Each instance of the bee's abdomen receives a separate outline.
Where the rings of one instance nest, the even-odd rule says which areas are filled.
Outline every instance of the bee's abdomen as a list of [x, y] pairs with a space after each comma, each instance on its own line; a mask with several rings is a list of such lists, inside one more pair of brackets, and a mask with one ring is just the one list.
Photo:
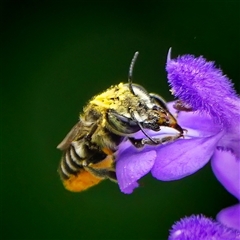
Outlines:
[[84, 159], [85, 158], [80, 157], [76, 151], [74, 146], [72, 145], [70, 145], [70, 146], [63, 155], [60, 164], [59, 169], [59, 173], [62, 178], [66, 180], [66, 179], [70, 178], [71, 175], [77, 175], [79, 171], [83, 168], [82, 163]]

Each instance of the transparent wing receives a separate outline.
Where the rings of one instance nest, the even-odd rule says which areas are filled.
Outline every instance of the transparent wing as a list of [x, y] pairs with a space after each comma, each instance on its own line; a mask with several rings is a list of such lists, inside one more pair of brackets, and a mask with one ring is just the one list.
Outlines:
[[65, 150], [69, 147], [71, 143], [76, 137], [78, 135], [82, 128], [82, 124], [81, 120], [76, 124], [74, 126], [66, 136], [60, 143], [57, 147], [57, 149], [64, 150]]

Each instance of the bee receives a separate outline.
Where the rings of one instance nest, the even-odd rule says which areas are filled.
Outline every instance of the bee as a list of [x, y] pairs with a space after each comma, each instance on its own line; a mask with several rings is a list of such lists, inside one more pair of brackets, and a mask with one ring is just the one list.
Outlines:
[[[119, 144], [123, 141], [129, 141], [137, 148], [141, 148], [145, 145], [156, 145], [175, 140], [183, 136], [183, 129], [178, 125], [177, 121], [169, 111], [164, 100], [159, 95], [152, 93], [148, 93], [142, 86], [132, 83], [132, 74], [134, 65], [138, 55], [138, 51], [134, 55], [129, 68], [128, 79], [128, 83], [121, 83], [110, 88], [98, 95], [92, 98], [83, 110], [77, 123], [57, 147], [59, 149], [63, 151], [62, 157], [58, 171], [66, 189], [75, 192], [79, 192], [87, 189], [97, 184], [104, 179], [109, 179], [117, 183], [115, 168], [115, 153], [118, 149]], [[153, 138], [148, 134], [146, 130], [160, 131], [161, 126], [166, 126], [177, 130], [177, 134], [173, 136], [168, 136], [160, 138]], [[145, 137], [141, 139], [135, 139], [133, 135], [141, 130]]]

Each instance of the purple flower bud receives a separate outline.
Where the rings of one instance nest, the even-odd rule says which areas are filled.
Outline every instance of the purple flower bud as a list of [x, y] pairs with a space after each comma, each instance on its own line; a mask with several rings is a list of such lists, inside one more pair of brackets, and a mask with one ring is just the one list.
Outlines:
[[233, 118], [239, 120], [239, 111], [240, 103], [232, 83], [222, 71], [214, 66], [214, 62], [207, 62], [206, 59], [201, 56], [196, 58], [192, 55], [188, 55], [180, 56], [176, 59], [171, 60], [170, 56], [171, 52], [170, 48], [166, 68], [168, 75], [168, 80], [173, 93], [177, 97], [189, 106], [191, 106], [193, 110], [208, 113], [215, 121], [224, 125], [228, 124]]
[[235, 240], [240, 239], [240, 232], [236, 230], [227, 227], [213, 220], [202, 215], [191, 215], [193, 216], [183, 218], [172, 226], [172, 228], [170, 232], [169, 240]]

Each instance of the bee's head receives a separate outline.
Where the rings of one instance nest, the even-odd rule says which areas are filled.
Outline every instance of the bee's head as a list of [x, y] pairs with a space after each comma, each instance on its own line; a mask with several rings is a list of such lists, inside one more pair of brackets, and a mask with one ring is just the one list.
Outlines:
[[161, 126], [165, 126], [174, 128], [180, 132], [183, 132], [182, 128], [178, 125], [176, 120], [169, 111], [164, 100], [160, 96], [156, 94], [148, 93], [142, 86], [132, 83], [132, 76], [134, 65], [138, 56], [139, 52], [135, 52], [133, 57], [129, 68], [128, 79], [128, 83], [123, 85], [128, 88], [132, 95], [128, 100], [129, 104], [124, 111], [120, 112], [116, 110], [112, 109], [108, 111], [107, 116], [107, 120], [108, 128], [113, 132], [119, 135], [126, 136], [131, 135], [141, 130], [145, 135], [149, 139], [154, 142], [154, 140], [146, 133], [145, 129], [149, 129], [155, 131], [159, 131]]

